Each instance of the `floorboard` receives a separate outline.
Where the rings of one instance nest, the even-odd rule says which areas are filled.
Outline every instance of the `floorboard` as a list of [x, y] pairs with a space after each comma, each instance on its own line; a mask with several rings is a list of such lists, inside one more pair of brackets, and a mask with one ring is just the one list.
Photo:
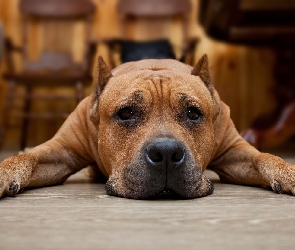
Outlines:
[[[287, 195], [278, 195], [266, 189], [224, 184], [220, 184], [215, 174], [211, 172], [205, 172], [214, 182], [215, 191], [211, 196], [190, 200], [133, 200], [106, 196], [103, 184], [94, 183], [81, 172], [73, 176], [63, 185], [25, 191], [14, 198], [5, 198], [0, 201], [0, 249], [6, 250], [11, 249], [105, 249], [231, 249], [268, 249], [295, 249], [295, 197]], [[294, 163], [295, 156], [285, 155], [285, 159]], [[11, 153], [0, 155], [2, 159]]]

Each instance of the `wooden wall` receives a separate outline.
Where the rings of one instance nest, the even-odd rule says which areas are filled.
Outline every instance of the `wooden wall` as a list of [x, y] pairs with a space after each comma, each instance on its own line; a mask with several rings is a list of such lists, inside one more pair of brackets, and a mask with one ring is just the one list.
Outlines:
[[[222, 98], [231, 108], [231, 115], [239, 131], [240, 130], [247, 128], [251, 123], [255, 117], [264, 112], [270, 111], [275, 105], [269, 90], [273, 84], [272, 69], [274, 58], [271, 50], [258, 48], [250, 48], [230, 45], [214, 41], [207, 37], [197, 22], [197, 6], [198, 0], [192, 0], [193, 6], [191, 11], [190, 30], [190, 35], [200, 37], [200, 43], [197, 50], [196, 58], [198, 58], [204, 53], [208, 54], [214, 83]], [[102, 38], [106, 38], [119, 37], [120, 33], [119, 26], [119, 18], [115, 8], [117, 0], [92, 0], [98, 7], [94, 20], [92, 35], [92, 40], [98, 40]], [[0, 0], [0, 20], [3, 22], [6, 35], [10, 37], [16, 45], [21, 45], [21, 34], [20, 29], [21, 19], [18, 10], [18, 0]], [[166, 27], [166, 31], [176, 47], [180, 47], [181, 41], [181, 19], [175, 19], [165, 23]], [[34, 130], [37, 129], [38, 133], [30, 133], [30, 137], [32, 144], [36, 144], [46, 140], [48, 136], [47, 131], [51, 129], [46, 122], [35, 124]], [[142, 31], [149, 23], [145, 21], [136, 21], [130, 27], [128, 35], [137, 39], [144, 39], [147, 33]], [[17, 147], [18, 139], [18, 128], [10, 131], [7, 137], [7, 147]], [[6, 82], [0, 78], [0, 116], [3, 112], [4, 97], [6, 93]], [[76, 42], [73, 48], [77, 59], [82, 49], [82, 43]], [[102, 45], [98, 45], [98, 52], [107, 60], [107, 48]], [[33, 38], [38, 36], [38, 25], [32, 30], [30, 35]], [[37, 53], [39, 47], [37, 45], [30, 48], [33, 55]], [[78, 39], [80, 30], [78, 26], [74, 34]], [[21, 69], [21, 58], [16, 57], [17, 64]], [[1, 63], [1, 71], [5, 71], [5, 63]], [[48, 108], [48, 106], [40, 104], [39, 109]], [[86, 92], [88, 95], [92, 88], [88, 88]], [[75, 108], [69, 104], [70, 109]]]

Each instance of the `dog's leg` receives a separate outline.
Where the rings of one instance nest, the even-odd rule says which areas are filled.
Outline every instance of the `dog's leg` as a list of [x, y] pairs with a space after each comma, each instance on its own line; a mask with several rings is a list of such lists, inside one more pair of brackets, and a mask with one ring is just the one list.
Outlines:
[[36, 187], [53, 185], [63, 183], [67, 178], [67, 177], [77, 171], [76, 164], [70, 162], [69, 154], [71, 154], [70, 151], [61, 147], [55, 148], [51, 147], [52, 142], [48, 142], [36, 148], [30, 152], [15, 156], [9, 158], [0, 163], [0, 196], [14, 196], [21, 189], [27, 187]]
[[79, 117], [78, 112], [74, 112], [69, 117], [53, 139], [37, 147], [26, 153], [11, 157], [0, 163], [0, 196], [13, 196], [22, 189], [28, 187], [37, 187], [54, 185], [63, 183], [68, 177], [84, 167], [93, 160], [86, 144], [87, 142], [86, 133], [84, 130], [86, 126], [83, 123], [83, 117]]
[[209, 167], [219, 175], [222, 182], [237, 184], [253, 185], [260, 186], [267, 186], [272, 188], [274, 192], [281, 193], [291, 193], [295, 196], [295, 166], [284, 161], [280, 158], [270, 154], [262, 153], [257, 150], [241, 138], [240, 138], [227, 150], [212, 162]]

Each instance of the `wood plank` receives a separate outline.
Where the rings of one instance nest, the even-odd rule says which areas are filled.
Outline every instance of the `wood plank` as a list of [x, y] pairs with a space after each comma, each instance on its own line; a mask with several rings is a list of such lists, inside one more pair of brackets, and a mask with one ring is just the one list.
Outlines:
[[[206, 175], [214, 182], [215, 189], [213, 194], [207, 197], [190, 200], [135, 200], [106, 196], [104, 184], [92, 182], [81, 171], [69, 178], [64, 185], [29, 190], [12, 198], [5, 198], [0, 200], [0, 249], [70, 249], [166, 249], [176, 250], [183, 249], [249, 249], [254, 250], [267, 249], [274, 250], [278, 249], [293, 250], [295, 242], [294, 234], [295, 226], [295, 197], [287, 195], [280, 195], [266, 189], [224, 184], [219, 183], [217, 175], [210, 171], [206, 171]], [[295, 163], [294, 153], [290, 149], [279, 152], [275, 152], [291, 163]], [[14, 152], [0, 153], [0, 161]]]
[[7, 249], [144, 249], [250, 249], [294, 249], [295, 239], [293, 234], [295, 227], [295, 202], [294, 197], [286, 195], [279, 195], [267, 190], [256, 188], [215, 183], [215, 190], [212, 196], [191, 200], [133, 200], [107, 196], [104, 189], [104, 184], [93, 183], [79, 173], [68, 180], [64, 185], [27, 191], [14, 198], [6, 198], [0, 201], [0, 214], [1, 218], [0, 237], [0, 249]]
[[258, 0], [260, 1], [254, 0], [244, 0], [240, 1], [240, 9], [244, 11], [248, 11], [267, 10], [294, 10], [295, 8], [295, 1], [291, 0], [279, 0], [281, 1], [273, 0]]

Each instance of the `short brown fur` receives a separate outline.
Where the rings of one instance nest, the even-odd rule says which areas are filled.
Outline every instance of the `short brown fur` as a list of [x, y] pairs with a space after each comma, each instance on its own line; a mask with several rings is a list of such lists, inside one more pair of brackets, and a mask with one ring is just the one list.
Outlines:
[[[184, 198], [196, 198], [212, 193], [212, 183], [202, 174], [207, 167], [215, 171], [223, 182], [230, 183], [273, 187], [274, 192], [295, 194], [295, 167], [273, 155], [261, 153], [242, 139], [235, 128], [230, 116], [229, 108], [220, 99], [218, 94], [210, 81], [207, 56], [204, 56], [193, 70], [192, 67], [173, 60], [145, 60], [123, 64], [110, 72], [101, 57], [98, 59], [97, 80], [92, 94], [81, 102], [52, 139], [26, 153], [6, 159], [0, 165], [0, 196], [13, 196], [23, 188], [48, 186], [62, 183], [71, 175], [90, 164], [96, 163], [99, 170], [108, 178], [107, 193], [128, 198], [144, 199], [154, 195], [163, 189], [163, 178], [168, 178], [171, 183], [169, 185]], [[182, 170], [165, 170], [166, 177], [150, 173], [150, 168], [144, 157], [148, 144], [159, 139], [175, 140], [184, 147], [187, 160]], [[139, 109], [139, 119], [134, 125], [126, 126], [117, 116], [119, 110], [127, 106]], [[189, 106], [196, 106], [202, 112], [202, 119], [192, 124], [182, 117]], [[180, 179], [183, 184], [175, 183]]]

